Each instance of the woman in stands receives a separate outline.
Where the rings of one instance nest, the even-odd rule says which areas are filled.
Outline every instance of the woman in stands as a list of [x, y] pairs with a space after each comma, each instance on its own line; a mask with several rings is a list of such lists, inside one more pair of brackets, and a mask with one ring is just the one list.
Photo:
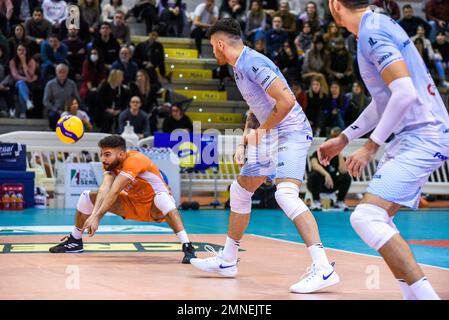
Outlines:
[[85, 111], [79, 109], [80, 104], [78, 100], [75, 98], [68, 100], [65, 104], [65, 111], [61, 114], [61, 118], [62, 116], [71, 115], [76, 116], [81, 119], [84, 125], [85, 130], [88, 131], [92, 131], [93, 127], [90, 121], [90, 117], [88, 115]]
[[[25, 27], [21, 24], [17, 24], [14, 29], [14, 34], [8, 39], [10, 52], [12, 53], [16, 52], [17, 47], [19, 44], [23, 44], [27, 49], [31, 48], [32, 41], [30, 37], [26, 35]], [[32, 56], [37, 52], [30, 52], [30, 56]]]

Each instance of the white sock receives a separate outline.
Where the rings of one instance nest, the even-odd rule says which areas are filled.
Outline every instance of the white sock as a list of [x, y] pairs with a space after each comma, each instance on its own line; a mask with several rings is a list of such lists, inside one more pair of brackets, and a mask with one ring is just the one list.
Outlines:
[[81, 230], [83, 229], [79, 229], [79, 228], [75, 226], [71, 234], [74, 238], [78, 240], [82, 238], [82, 235]]
[[416, 300], [416, 298], [413, 292], [408, 284], [402, 279], [396, 279], [400, 288], [402, 295], [404, 300]]
[[182, 244], [187, 243], [191, 242], [190, 241], [186, 232], [185, 229], [177, 233], [176, 234], [176, 235], [181, 243]]
[[309, 252], [312, 258], [313, 263], [318, 266], [327, 267], [325, 268], [330, 268], [330, 264], [328, 260], [323, 246], [322, 243], [318, 243], [308, 247]]
[[411, 285], [409, 286], [415, 297], [419, 300], [440, 300], [439, 296], [437, 294], [432, 287], [430, 283], [425, 276], [423, 278], [417, 281]]
[[223, 251], [222, 256], [225, 261], [233, 261], [237, 260], [237, 254], [239, 249], [240, 243], [240, 241], [236, 240], [233, 239], [227, 236], [225, 244]]

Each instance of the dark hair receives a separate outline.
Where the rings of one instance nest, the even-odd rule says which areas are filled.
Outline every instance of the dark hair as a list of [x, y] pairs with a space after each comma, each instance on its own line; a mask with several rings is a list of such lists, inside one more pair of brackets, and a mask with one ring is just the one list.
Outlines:
[[405, 4], [402, 8], [403, 10], [408, 9], [412, 9], [412, 6], [409, 4]]
[[52, 31], [48, 37], [48, 39], [51, 38], [57, 38], [59, 41], [59, 37], [57, 33], [53, 32]]
[[23, 41], [18, 41], [20, 42], [16, 45], [13, 59], [17, 69], [20, 69], [21, 67], [21, 63], [20, 59], [17, 54], [17, 48], [20, 46], [24, 47], [26, 51], [26, 56], [25, 54], [26, 60], [25, 58], [27, 65], [31, 58], [30, 53], [26, 45]]
[[111, 30], [112, 28], [112, 24], [106, 21], [105, 21], [101, 23], [100, 26], [101, 27], [105, 25], [107, 25]]
[[126, 141], [121, 136], [117, 135], [111, 135], [102, 139], [98, 142], [98, 146], [101, 148], [118, 148], [124, 151], [126, 151]]
[[217, 21], [209, 30], [207, 34], [208, 39], [209, 38], [214, 34], [219, 32], [223, 32], [231, 36], [233, 37], [231, 38], [241, 39], [241, 33], [242, 33], [240, 25], [235, 19], [229, 18], [225, 18]]
[[43, 14], [43, 10], [42, 7], [35, 7], [33, 11], [33, 14], [35, 12], [39, 12]]
[[361, 8], [366, 7], [368, 6], [370, 1], [368, 0], [339, 0], [339, 2], [347, 8], [350, 9], [357, 9]]

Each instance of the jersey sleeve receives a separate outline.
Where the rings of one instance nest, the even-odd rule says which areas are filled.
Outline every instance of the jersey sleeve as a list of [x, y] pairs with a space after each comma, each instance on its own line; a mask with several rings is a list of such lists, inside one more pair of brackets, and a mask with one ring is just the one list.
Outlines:
[[[359, 39], [359, 44], [366, 59], [370, 61], [376, 68], [379, 73], [381, 73], [392, 63], [400, 60], [404, 60], [399, 45], [395, 41], [392, 35], [391, 35], [382, 29], [376, 28], [375, 30], [374, 28], [369, 30], [369, 32], [365, 32], [365, 35]], [[402, 46], [406, 44], [405, 43], [400, 45]]]
[[248, 76], [250, 80], [259, 85], [266, 91], [273, 82], [278, 76], [270, 67], [267, 63], [260, 59], [254, 59], [251, 66], [247, 67]]
[[141, 173], [145, 171], [147, 167], [147, 163], [141, 159], [133, 157], [128, 157], [124, 162], [121, 171], [118, 173], [130, 179], [131, 180], [135, 180], [136, 177]]

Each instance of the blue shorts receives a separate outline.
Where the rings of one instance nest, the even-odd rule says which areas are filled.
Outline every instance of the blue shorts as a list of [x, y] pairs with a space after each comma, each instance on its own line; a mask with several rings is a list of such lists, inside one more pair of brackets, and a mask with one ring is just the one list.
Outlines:
[[279, 178], [290, 178], [303, 181], [306, 167], [308, 152], [312, 142], [312, 131], [308, 129], [301, 131], [295, 131], [271, 133], [265, 137], [257, 147], [249, 145], [247, 148], [247, 159], [241, 170], [240, 175], [245, 176], [253, 176], [258, 177], [265, 176], [272, 180]]
[[431, 138], [411, 133], [398, 136], [389, 143], [385, 148], [385, 152], [371, 181], [366, 192], [373, 194], [391, 202], [415, 209], [418, 208], [422, 186], [428, 181], [430, 175], [441, 166], [442, 166], [449, 156], [449, 138], [444, 136], [440, 138]]

